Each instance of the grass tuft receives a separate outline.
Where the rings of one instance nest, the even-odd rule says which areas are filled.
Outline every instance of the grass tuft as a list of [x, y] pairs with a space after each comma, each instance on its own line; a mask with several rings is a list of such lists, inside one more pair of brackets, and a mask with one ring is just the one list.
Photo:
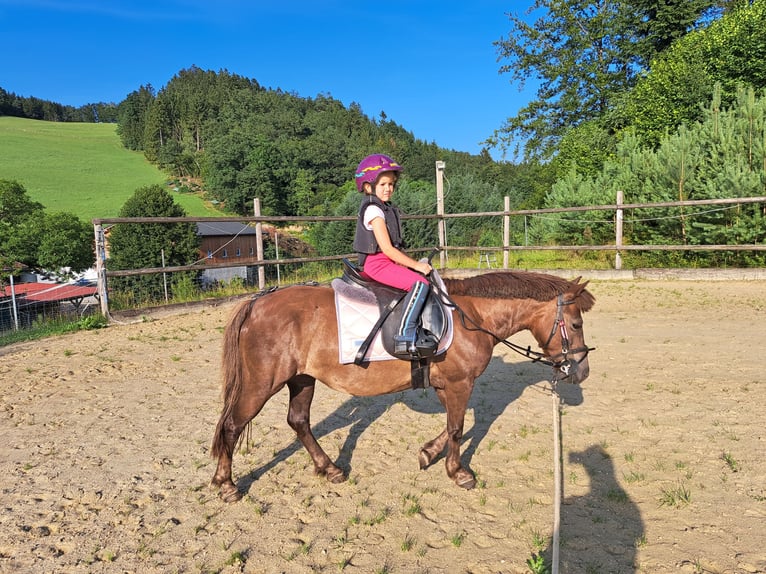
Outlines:
[[672, 488], [663, 489], [660, 499], [660, 506], [667, 506], [675, 508], [680, 508], [687, 505], [691, 502], [691, 493], [687, 487], [684, 484], [680, 483]]

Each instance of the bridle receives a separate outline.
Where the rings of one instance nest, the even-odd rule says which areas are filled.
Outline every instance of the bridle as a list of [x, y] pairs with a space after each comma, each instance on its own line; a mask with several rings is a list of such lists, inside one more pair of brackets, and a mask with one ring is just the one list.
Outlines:
[[[555, 319], [549, 336], [542, 348], [547, 348], [558, 331], [561, 337], [561, 352], [551, 356], [547, 356], [543, 353], [531, 349], [531, 346], [524, 347], [502, 338], [482, 327], [475, 321], [466, 315], [464, 311], [442, 290], [432, 282], [442, 300], [448, 305], [456, 310], [462, 325], [466, 330], [482, 332], [489, 335], [495, 339], [496, 343], [501, 343], [516, 352], [537, 363], [552, 367], [555, 372], [552, 382], [568, 379], [577, 372], [579, 366], [587, 357], [590, 351], [596, 348], [584, 346], [571, 349], [565, 321], [563, 315], [564, 306], [576, 303], [574, 299], [564, 300], [562, 293], [557, 296], [557, 310]], [[569, 354], [585, 353], [580, 359], [570, 359]]]
[[[563, 317], [563, 308], [567, 305], [573, 304], [575, 300], [563, 300], [563, 294], [559, 294], [557, 298], [557, 312], [555, 320], [549, 336], [546, 342], [542, 347], [547, 348], [558, 330], [561, 336], [561, 352], [549, 357], [543, 363], [551, 366], [564, 376], [560, 379], [565, 379], [577, 372], [580, 363], [585, 360], [591, 350], [595, 350], [595, 348], [584, 346], [571, 349], [565, 321]], [[575, 354], [582, 352], [585, 354], [578, 360], [573, 360], [568, 357], [570, 353]], [[558, 357], [561, 357], [561, 361], [557, 361]]]

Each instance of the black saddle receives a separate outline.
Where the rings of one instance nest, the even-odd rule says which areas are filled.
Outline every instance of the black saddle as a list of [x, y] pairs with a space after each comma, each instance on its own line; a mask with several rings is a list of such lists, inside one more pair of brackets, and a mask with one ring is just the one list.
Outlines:
[[[347, 259], [343, 259], [344, 270], [342, 280], [347, 283], [367, 290], [372, 293], [379, 307], [380, 317], [356, 355], [355, 364], [361, 364], [377, 332], [382, 329], [381, 340], [384, 348], [391, 356], [413, 362], [413, 386], [428, 386], [428, 361], [435, 353], [434, 349], [445, 335], [448, 327], [446, 312], [439, 297], [432, 288], [429, 293], [422, 311], [417, 334], [416, 347], [424, 351], [414, 358], [410, 353], [398, 354], [394, 352], [394, 336], [398, 331], [404, 309], [400, 303], [404, 298], [406, 291], [388, 286], [368, 278], [352, 263]], [[417, 379], [425, 379], [419, 385]], [[424, 342], [418, 346], [418, 341]]]

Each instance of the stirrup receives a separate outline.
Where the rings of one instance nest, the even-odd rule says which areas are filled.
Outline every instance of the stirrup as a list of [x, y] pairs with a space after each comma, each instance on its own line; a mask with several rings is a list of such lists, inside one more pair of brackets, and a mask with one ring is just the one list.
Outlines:
[[394, 354], [408, 354], [416, 356], [418, 351], [415, 340], [408, 338], [406, 338], [400, 335], [394, 335]]
[[419, 357], [427, 358], [435, 355], [438, 348], [438, 343], [432, 334], [428, 333], [423, 333], [417, 340], [414, 346]]

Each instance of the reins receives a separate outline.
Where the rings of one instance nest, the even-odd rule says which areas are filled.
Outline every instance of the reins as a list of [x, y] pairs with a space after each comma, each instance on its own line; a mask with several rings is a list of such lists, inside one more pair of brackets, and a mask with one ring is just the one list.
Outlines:
[[[572, 361], [568, 359], [569, 353], [585, 352], [584, 356], [579, 360], [574, 361], [575, 365], [579, 365], [588, 355], [590, 351], [595, 349], [586, 346], [573, 349], [569, 349], [569, 340], [563, 315], [563, 306], [575, 303], [574, 300], [564, 300], [562, 293], [557, 296], [557, 314], [550, 335], [543, 347], [547, 347], [555, 335], [557, 328], [561, 331], [562, 341], [562, 349], [560, 353], [547, 358], [545, 354], [531, 349], [531, 346], [524, 347], [501, 337], [479, 325], [475, 320], [468, 316], [456, 302], [435, 283], [430, 282], [442, 301], [457, 312], [462, 326], [469, 331], [482, 332], [494, 338], [497, 343], [501, 343], [515, 352], [529, 359], [534, 363], [539, 363], [559, 370], [565, 377], [569, 375], [569, 371], [572, 365]], [[563, 357], [562, 361], [558, 362], [553, 359]]]

